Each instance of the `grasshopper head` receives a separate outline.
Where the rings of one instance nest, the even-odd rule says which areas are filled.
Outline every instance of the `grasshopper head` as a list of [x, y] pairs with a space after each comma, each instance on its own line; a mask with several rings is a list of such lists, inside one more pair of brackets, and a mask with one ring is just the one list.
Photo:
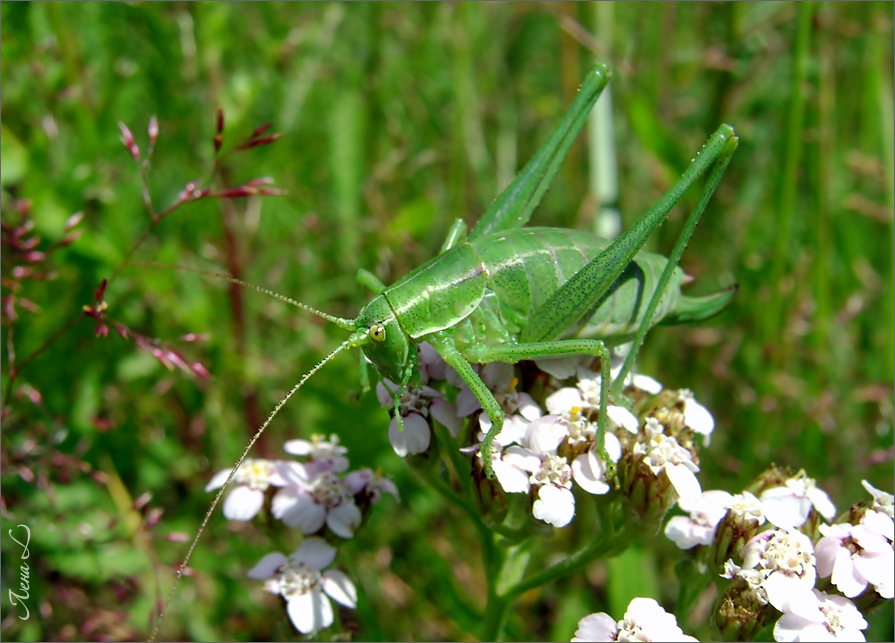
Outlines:
[[411, 340], [399, 324], [391, 307], [383, 295], [378, 295], [361, 311], [356, 321], [357, 334], [365, 333], [365, 337], [359, 342], [365, 355], [373, 364], [381, 376], [389, 379], [396, 383], [401, 383], [407, 370], [411, 365], [411, 357], [416, 357], [416, 351], [411, 351]]

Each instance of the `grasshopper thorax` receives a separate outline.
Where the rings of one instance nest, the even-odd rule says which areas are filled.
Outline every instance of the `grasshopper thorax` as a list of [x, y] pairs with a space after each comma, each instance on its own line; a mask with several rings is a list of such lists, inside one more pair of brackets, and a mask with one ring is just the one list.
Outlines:
[[360, 313], [356, 321], [357, 333], [366, 332], [367, 337], [362, 346], [362, 350], [381, 376], [397, 383], [405, 382], [405, 374], [416, 365], [410, 362], [416, 358], [416, 350], [411, 351], [412, 341], [398, 322], [394, 312], [384, 295], [378, 295], [368, 303]]

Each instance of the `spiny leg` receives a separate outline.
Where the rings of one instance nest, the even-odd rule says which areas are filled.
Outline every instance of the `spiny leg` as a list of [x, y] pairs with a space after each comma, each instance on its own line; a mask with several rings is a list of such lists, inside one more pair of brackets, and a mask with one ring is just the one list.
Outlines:
[[[672, 275], [709, 201], [721, 179], [738, 145], [738, 139], [730, 126], [722, 125], [718, 133], [726, 128], [730, 130], [721, 147], [716, 153], [712, 154], [707, 145], [692, 163], [691, 168], [698, 162], [701, 155], [705, 154], [712, 165], [707, 181], [693, 209], [687, 219], [650, 300], [640, 325], [632, 341], [631, 349], [626, 356], [621, 369], [612, 386], [613, 394], [618, 395], [623, 388], [626, 377], [630, 373], [646, 334], [651, 327], [653, 317]], [[669, 202], [668, 209], [674, 205], [683, 193], [676, 195], [670, 190], [656, 206], [664, 208], [664, 203]]]

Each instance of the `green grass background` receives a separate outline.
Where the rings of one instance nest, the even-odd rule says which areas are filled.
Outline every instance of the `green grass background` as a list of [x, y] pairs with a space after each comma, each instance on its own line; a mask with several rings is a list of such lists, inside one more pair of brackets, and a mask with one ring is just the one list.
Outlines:
[[[805, 468], [843, 509], [863, 496], [862, 477], [891, 492], [893, 428], [893, 9], [891, 3], [406, 4], [2, 3], [2, 203], [5, 222], [15, 199], [31, 199], [35, 228], [48, 244], [59, 239], [67, 216], [83, 211], [83, 238], [52, 257], [56, 280], [26, 284], [22, 294], [41, 306], [4, 327], [3, 358], [3, 587], [17, 586], [20, 560], [5, 530], [24, 522], [32, 530], [30, 619], [24, 621], [3, 596], [3, 635], [11, 641], [145, 638], [150, 611], [171, 583], [169, 570], [186, 549], [167, 534], [195, 532], [211, 498], [202, 489], [214, 471], [231, 465], [258, 424], [296, 381], [345, 336], [342, 332], [284, 304], [198, 275], [143, 265], [126, 268], [105, 293], [111, 315], [146, 335], [170, 341], [212, 371], [208, 382], [170, 371], [117, 335], [97, 339], [86, 317], [59, 337], [9, 385], [10, 345], [20, 362], [93, 301], [93, 289], [116, 269], [148, 223], [135, 164], [119, 141], [118, 121], [128, 124], [145, 150], [147, 121], [157, 114], [161, 130], [148, 181], [160, 208], [211, 167], [215, 108], [226, 111], [225, 150], [268, 120], [283, 139], [227, 158], [230, 184], [269, 175], [289, 196], [188, 205], [161, 223], [133, 259], [239, 271], [245, 279], [336, 314], [353, 316], [366, 299], [353, 275], [364, 266], [389, 283], [434, 255], [455, 216], [473, 224], [555, 125], [595, 60], [611, 64], [621, 213], [629, 226], [668, 188], [716, 126], [727, 121], [740, 133], [741, 145], [681, 263], [701, 293], [737, 282], [740, 289], [730, 309], [702, 327], [658, 329], [648, 337], [640, 367], [670, 386], [691, 387], [717, 418], [715, 441], [702, 455], [702, 487], [738, 491], [771, 462]], [[396, 480], [403, 502], [384, 502], [336, 560], [357, 580], [361, 596], [357, 611], [345, 613], [345, 630], [363, 640], [468, 639], [475, 635], [484, 598], [481, 561], [472, 530], [409, 470], [387, 443], [388, 413], [360, 391], [357, 357], [345, 355], [325, 367], [275, 420], [255, 454], [277, 458], [284, 440], [319, 432], [339, 434], [355, 466], [378, 467]], [[244, 573], [266, 552], [295, 546], [291, 535], [263, 523], [228, 524], [218, 512], [192, 560], [197, 576], [182, 583], [163, 636], [178, 639], [290, 640], [296, 637], [277, 597], [267, 596]], [[579, 617], [606, 609], [619, 619], [631, 595], [651, 595], [673, 608], [675, 548], [659, 536], [612, 562], [594, 564], [572, 579], [524, 595], [512, 610], [506, 636], [519, 640], [569, 640]], [[580, 137], [532, 222], [588, 229], [599, 208], [590, 183], [587, 137]], [[680, 206], [649, 242], [652, 250], [669, 252], [686, 211]], [[869, 640], [892, 640], [891, 605], [875, 617]], [[706, 607], [683, 627], [705, 637]], [[179, 335], [208, 333], [207, 343], [180, 345]], [[544, 550], [561, 551], [571, 538], [560, 531]], [[36, 406], [20, 395], [24, 383], [43, 394]], [[156, 526], [141, 526], [149, 510], [165, 511]], [[148, 491], [149, 505], [135, 512], [132, 501]]]

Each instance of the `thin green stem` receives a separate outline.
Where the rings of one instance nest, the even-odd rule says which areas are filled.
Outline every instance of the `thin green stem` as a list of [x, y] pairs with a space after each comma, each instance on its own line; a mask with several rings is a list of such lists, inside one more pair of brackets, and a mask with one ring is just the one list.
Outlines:
[[56, 331], [37, 349], [24, 358], [21, 362], [16, 365], [11, 365], [9, 372], [9, 378], [6, 391], [4, 397], [3, 405], [8, 406], [10, 402], [15, 382], [21, 372], [26, 366], [43, 353], [60, 337], [82, 320], [84, 319], [84, 314], [79, 314], [73, 317]]
[[540, 572], [535, 573], [516, 584], [506, 592], [505, 599], [513, 599], [525, 592], [562, 578], [572, 573], [580, 572], [584, 565], [599, 558], [610, 558], [624, 551], [631, 543], [630, 534], [622, 532], [611, 534], [602, 534], [583, 548], [552, 566]]
[[483, 547], [483, 551], [486, 559], [493, 554], [494, 546], [492, 532], [477, 513], [473, 502], [469, 499], [458, 493], [430, 468], [415, 468], [414, 470], [433, 488], [446, 500], [468, 516], [476, 529]]

